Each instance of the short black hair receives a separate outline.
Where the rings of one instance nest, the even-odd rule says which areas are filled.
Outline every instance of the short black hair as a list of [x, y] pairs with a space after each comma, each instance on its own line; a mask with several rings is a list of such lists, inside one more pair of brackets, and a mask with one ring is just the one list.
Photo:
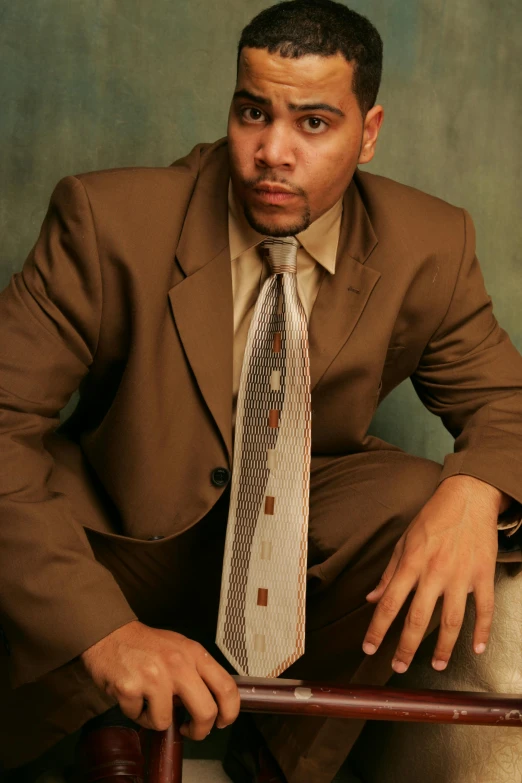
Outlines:
[[298, 58], [310, 54], [329, 56], [341, 53], [348, 62], [355, 63], [352, 88], [364, 117], [375, 103], [381, 79], [383, 46], [381, 37], [369, 20], [340, 3], [333, 0], [289, 0], [272, 6], [260, 12], [242, 31], [238, 46], [237, 67], [242, 49], [246, 47], [266, 49], [271, 53], [277, 53], [284, 57]]

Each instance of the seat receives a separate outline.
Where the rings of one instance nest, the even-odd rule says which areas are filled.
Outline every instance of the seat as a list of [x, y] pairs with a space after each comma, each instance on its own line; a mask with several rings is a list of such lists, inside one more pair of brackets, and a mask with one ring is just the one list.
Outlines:
[[[365, 783], [417, 783], [423, 779], [434, 783], [512, 783], [522, 780], [522, 732], [507, 725], [488, 726], [460, 725], [457, 719], [453, 724], [428, 725], [399, 722], [369, 721], [350, 753], [350, 762]], [[522, 693], [522, 573], [518, 563], [497, 563], [495, 582], [495, 609], [489, 642], [485, 653], [478, 656], [473, 653], [473, 635], [475, 620], [474, 598], [469, 596], [463, 625], [448, 667], [444, 672], [436, 672], [430, 665], [435, 641], [434, 633], [422, 643], [406, 674], [392, 676], [387, 685], [418, 689], [437, 689], [515, 694]]]

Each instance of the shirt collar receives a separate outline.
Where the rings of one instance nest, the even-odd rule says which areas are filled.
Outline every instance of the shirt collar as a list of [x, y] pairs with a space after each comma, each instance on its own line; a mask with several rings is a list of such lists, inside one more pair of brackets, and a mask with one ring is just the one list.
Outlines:
[[[297, 234], [296, 238], [313, 259], [324, 267], [331, 274], [335, 273], [336, 258], [344, 199], [340, 198], [331, 208], [309, 225], [307, 229]], [[248, 222], [235, 197], [231, 180], [229, 180], [228, 197], [228, 213], [229, 241], [231, 260], [235, 259], [243, 253], [263, 241], [266, 237], [255, 230]]]

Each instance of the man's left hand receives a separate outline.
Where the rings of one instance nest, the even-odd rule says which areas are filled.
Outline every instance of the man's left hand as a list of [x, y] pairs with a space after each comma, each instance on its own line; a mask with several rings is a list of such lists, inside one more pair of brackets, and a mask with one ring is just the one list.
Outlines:
[[363, 650], [368, 654], [374, 653], [412, 590], [415, 591], [392, 664], [394, 671], [401, 673], [406, 671], [424, 635], [439, 597], [443, 597], [442, 612], [438, 640], [432, 663], [439, 672], [446, 668], [463, 623], [468, 592], [473, 592], [476, 608], [473, 646], [476, 653], [483, 652], [488, 641], [494, 609], [494, 575], [498, 544], [497, 533], [498, 514], [509, 504], [509, 498], [493, 486], [471, 476], [459, 475], [446, 478], [410, 524], [396, 545], [394, 552], [377, 588], [367, 595], [367, 600], [377, 605], [363, 643]]

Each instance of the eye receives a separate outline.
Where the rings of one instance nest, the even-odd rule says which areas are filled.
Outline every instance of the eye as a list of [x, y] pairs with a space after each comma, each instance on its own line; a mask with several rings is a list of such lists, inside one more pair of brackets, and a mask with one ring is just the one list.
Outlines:
[[320, 118], [316, 117], [310, 117], [303, 120], [303, 125], [309, 123], [307, 131], [309, 133], [316, 134], [324, 132], [328, 128], [328, 124]]
[[262, 111], [257, 108], [253, 107], [246, 107], [241, 110], [241, 115], [246, 121], [254, 123], [258, 123], [260, 120], [264, 119], [264, 115]]

